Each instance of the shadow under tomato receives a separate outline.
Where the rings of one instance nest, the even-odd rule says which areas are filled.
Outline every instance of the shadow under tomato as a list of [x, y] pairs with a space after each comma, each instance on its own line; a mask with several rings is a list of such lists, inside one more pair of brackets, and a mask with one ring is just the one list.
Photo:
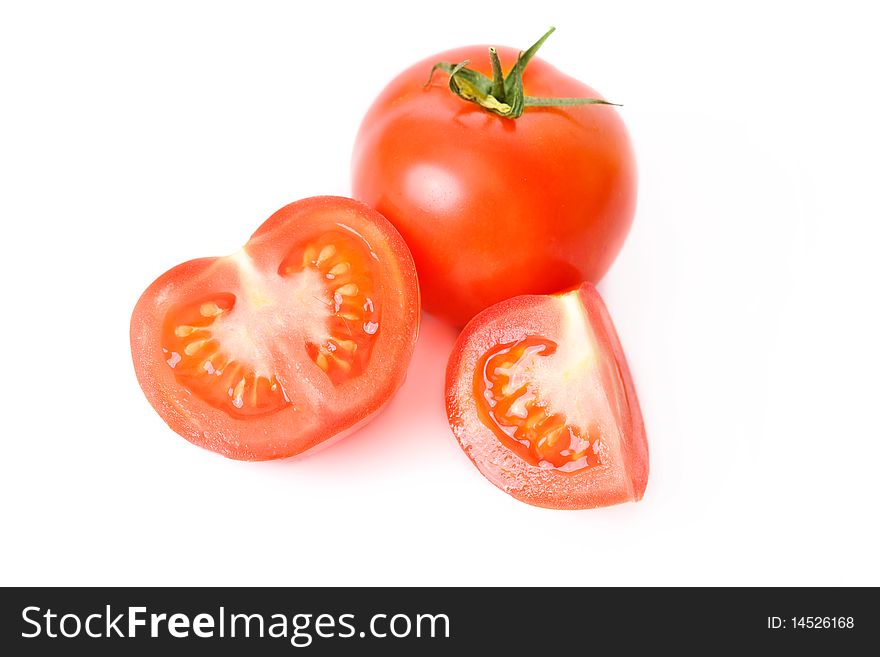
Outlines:
[[438, 443], [433, 438], [440, 434], [448, 439], [449, 445], [458, 448], [448, 426], [445, 409], [445, 370], [452, 347], [458, 333], [453, 327], [427, 314], [423, 314], [418, 342], [408, 369], [406, 381], [382, 411], [367, 424], [355, 432], [325, 447], [320, 447], [313, 452], [273, 463], [285, 467], [305, 467], [347, 472], [381, 468], [430, 458], [431, 448], [425, 442]]

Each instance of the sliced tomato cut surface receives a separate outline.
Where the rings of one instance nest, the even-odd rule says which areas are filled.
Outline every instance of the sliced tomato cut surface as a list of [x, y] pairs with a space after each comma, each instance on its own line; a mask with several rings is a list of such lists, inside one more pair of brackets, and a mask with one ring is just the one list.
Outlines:
[[290, 204], [270, 217], [239, 252], [230, 256], [189, 261], [165, 273], [143, 293], [131, 318], [131, 347], [137, 377], [149, 401], [172, 429], [192, 442], [235, 459], [260, 460], [296, 455], [363, 422], [380, 409], [402, 384], [419, 329], [419, 292], [412, 257], [398, 233], [381, 215], [355, 200], [337, 197], [317, 197]]
[[526, 295], [503, 301], [480, 313], [467, 325], [456, 344], [447, 369], [446, 392], [447, 413], [454, 435], [479, 470], [495, 485], [519, 500], [538, 506], [562, 509], [583, 509], [642, 499], [648, 479], [648, 450], [642, 416], [624, 353], [605, 305], [593, 286], [586, 282], [577, 289], [556, 295]]

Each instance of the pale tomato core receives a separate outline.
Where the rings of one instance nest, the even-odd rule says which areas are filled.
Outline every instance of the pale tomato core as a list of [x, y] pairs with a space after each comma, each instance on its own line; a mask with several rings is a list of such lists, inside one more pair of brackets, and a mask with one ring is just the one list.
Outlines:
[[531, 375], [535, 361], [553, 354], [557, 349], [557, 343], [541, 336], [528, 336], [518, 341], [498, 344], [481, 355], [474, 373], [473, 388], [479, 418], [507, 448], [532, 465], [555, 469], [565, 472], [575, 472], [601, 464], [600, 437], [598, 427], [592, 426], [585, 429], [570, 423], [564, 414], [552, 410], [549, 400], [542, 399], [540, 390]]
[[[364, 238], [341, 223], [338, 229], [327, 231], [290, 249], [274, 271], [259, 271], [244, 251], [229, 258], [238, 266], [241, 298], [226, 290], [171, 307], [166, 315], [162, 335], [163, 357], [179, 382], [209, 405], [241, 418], [275, 413], [291, 403], [279, 378], [272, 353], [289, 352], [290, 344], [281, 348], [272, 341], [300, 339], [306, 353], [336, 387], [365, 371], [381, 323], [381, 303], [374, 285], [379, 275], [379, 261]], [[275, 329], [279, 323], [289, 329], [286, 336]]]

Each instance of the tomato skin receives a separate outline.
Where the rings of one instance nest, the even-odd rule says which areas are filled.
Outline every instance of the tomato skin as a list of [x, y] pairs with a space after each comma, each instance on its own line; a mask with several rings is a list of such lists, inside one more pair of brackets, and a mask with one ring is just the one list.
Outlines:
[[[433, 63], [471, 61], [469, 67], [492, 76], [486, 45], [447, 51], [418, 62], [390, 82], [365, 115], [353, 150], [352, 194], [378, 210], [396, 226], [412, 250], [418, 269], [425, 310], [460, 326], [485, 307], [515, 295], [552, 293], [584, 281], [597, 282], [612, 264], [630, 228], [635, 210], [637, 180], [635, 160], [629, 136], [617, 110], [610, 106], [530, 107], [517, 120], [500, 117], [454, 95], [447, 87], [448, 76], [438, 72], [427, 90], [423, 86]], [[527, 96], [602, 98], [597, 92], [536, 57], [526, 67], [523, 80]], [[506, 71], [515, 62], [518, 50], [497, 48]]]
[[255, 417], [236, 417], [215, 407], [177, 379], [163, 352], [162, 327], [173, 308], [213, 292], [238, 294], [240, 301], [246, 297], [238, 256], [196, 259], [180, 264], [157, 278], [140, 297], [132, 314], [130, 330], [132, 357], [137, 379], [151, 405], [175, 432], [197, 445], [238, 460], [268, 460], [296, 455], [356, 429], [382, 409], [403, 382], [418, 334], [420, 305], [417, 277], [411, 255], [399, 234], [382, 216], [360, 202], [340, 197], [314, 197], [289, 204], [275, 213], [255, 232], [243, 250], [255, 271], [275, 272], [292, 245], [316, 233], [332, 229], [341, 221], [362, 233], [381, 265], [381, 273], [374, 283], [382, 301], [382, 326], [377, 330], [368, 367], [362, 374], [337, 385], [310, 360], [296, 327], [266, 329], [275, 337], [278, 375], [285, 382], [291, 401], [282, 410]]
[[[555, 295], [523, 295], [500, 302], [474, 317], [458, 338], [448, 364], [446, 376], [446, 406], [450, 426], [461, 447], [483, 475], [499, 488], [518, 500], [537, 506], [556, 509], [584, 509], [640, 500], [646, 488], [649, 468], [645, 429], [638, 400], [624, 353], [605, 305], [592, 285], [585, 283], [572, 291]], [[609, 418], [613, 419], [606, 455], [601, 465], [570, 472], [535, 465], [522, 458], [500, 440], [480, 417], [472, 382], [482, 356], [500, 344], [517, 342], [535, 335], [559, 341], [562, 346], [571, 317], [564, 308], [579, 307], [578, 319], [588, 326], [601, 367], [582, 380], [586, 382], [578, 391], [600, 386], [609, 401]], [[552, 395], [546, 401], [550, 407], [555, 401]], [[564, 386], [575, 386], [571, 381], [565, 381]]]

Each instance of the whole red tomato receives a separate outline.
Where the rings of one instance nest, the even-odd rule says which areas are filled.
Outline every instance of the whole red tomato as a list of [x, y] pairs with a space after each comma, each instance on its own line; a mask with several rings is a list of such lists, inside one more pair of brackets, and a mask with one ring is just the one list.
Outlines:
[[[491, 304], [516, 295], [552, 293], [585, 281], [596, 282], [604, 275], [619, 251], [630, 228], [636, 205], [636, 164], [627, 131], [615, 108], [603, 104], [541, 106], [542, 98], [600, 98], [594, 90], [533, 56], [541, 39], [516, 66], [518, 52], [510, 48], [496, 49], [501, 62], [512, 67], [503, 85], [487, 87], [485, 81], [496, 82], [488, 46], [472, 46], [444, 52], [417, 63], [392, 80], [367, 112], [357, 137], [353, 157], [353, 194], [388, 218], [402, 234], [415, 257], [425, 309], [460, 326]], [[447, 62], [426, 87], [425, 83], [436, 62]], [[521, 74], [521, 90], [516, 99], [516, 79]], [[454, 65], [467, 61], [467, 68], [455, 72]]]

